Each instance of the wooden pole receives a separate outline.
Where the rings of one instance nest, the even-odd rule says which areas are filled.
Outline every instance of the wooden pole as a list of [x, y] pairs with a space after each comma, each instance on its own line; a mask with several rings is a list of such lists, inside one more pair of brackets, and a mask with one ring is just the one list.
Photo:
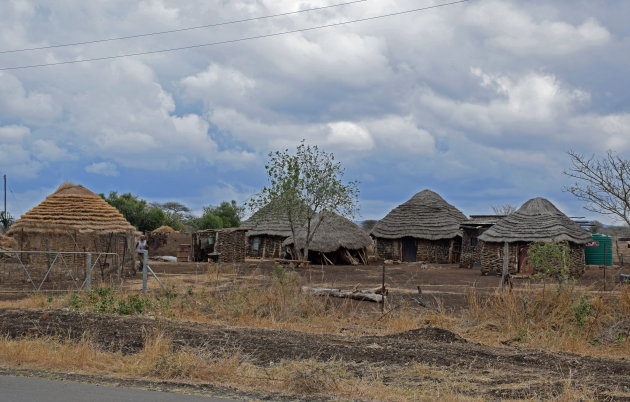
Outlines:
[[508, 256], [509, 252], [509, 247], [508, 242], [504, 242], [503, 259], [503, 267], [502, 271], [501, 290], [503, 291], [508, 273], [508, 264], [509, 260]]
[[604, 255], [603, 264], [604, 282], [604, 291], [606, 291], [606, 256], [607, 258], [606, 251], [606, 242], [604, 242]]
[[382, 280], [381, 293], [383, 297], [383, 301], [381, 304], [381, 313], [385, 312], [384, 311], [385, 297], [385, 264], [383, 264], [382, 267]]

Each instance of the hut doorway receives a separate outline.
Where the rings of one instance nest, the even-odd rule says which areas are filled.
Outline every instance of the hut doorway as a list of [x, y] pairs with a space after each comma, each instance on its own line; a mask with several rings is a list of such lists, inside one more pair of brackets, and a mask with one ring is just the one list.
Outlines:
[[534, 269], [530, 262], [529, 256], [528, 255], [529, 245], [523, 245], [518, 248], [518, 273], [534, 274]]
[[402, 237], [402, 258], [403, 262], [415, 262], [417, 258], [417, 243], [414, 237]]

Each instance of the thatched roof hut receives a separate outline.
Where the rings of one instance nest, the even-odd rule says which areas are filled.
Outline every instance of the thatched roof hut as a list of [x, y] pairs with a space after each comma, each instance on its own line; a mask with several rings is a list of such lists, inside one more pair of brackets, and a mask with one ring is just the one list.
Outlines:
[[270, 204], [257, 211], [248, 219], [241, 224], [241, 228], [249, 228], [247, 235], [248, 237], [265, 235], [268, 236], [276, 236], [285, 238], [291, 235], [291, 227], [287, 217], [275, 212]]
[[176, 232], [174, 229], [167, 225], [163, 225], [153, 230], [152, 233], [171, 233]]
[[480, 240], [487, 242], [523, 242], [546, 241], [567, 241], [577, 244], [586, 244], [592, 240], [590, 234], [554, 206], [551, 202], [546, 199], [538, 197], [531, 199], [524, 204], [514, 213], [500, 220], [489, 229], [479, 236]]
[[534, 269], [529, 261], [528, 251], [530, 243], [538, 241], [569, 241], [569, 274], [573, 276], [580, 276], [585, 270], [584, 245], [591, 241], [591, 235], [554, 206], [550, 201], [540, 197], [531, 199], [524, 204], [514, 213], [502, 219], [478, 237], [482, 243], [481, 268], [483, 274], [493, 271], [501, 272], [503, 268], [505, 248], [504, 244], [507, 243], [507, 255], [508, 269], [510, 273], [533, 273]]
[[[349, 220], [336, 214], [327, 214], [327, 216], [315, 233], [309, 247], [311, 251], [326, 252], [334, 252], [342, 248], [349, 250], [362, 250], [372, 245], [372, 241], [369, 235], [357, 225]], [[306, 239], [306, 231], [302, 229], [296, 234], [297, 240], [297, 244], [300, 248], [304, 247]], [[284, 246], [293, 245], [294, 241], [291, 235], [283, 243]], [[319, 216], [313, 224], [317, 225], [319, 221]]]
[[123, 216], [117, 209], [110, 205], [99, 196], [82, 186], [64, 182], [54, 193], [50, 195], [41, 203], [26, 213], [12, 225], [11, 229], [7, 233], [11, 235], [20, 232], [43, 233], [63, 233], [76, 230], [80, 233], [98, 232], [115, 233], [124, 233], [135, 229]]
[[418, 239], [435, 240], [452, 238], [461, 234], [460, 225], [467, 217], [455, 207], [448, 203], [438, 194], [430, 190], [426, 189], [414, 195], [411, 199], [395, 208], [374, 226], [371, 233], [375, 238], [394, 239], [410, 236]]

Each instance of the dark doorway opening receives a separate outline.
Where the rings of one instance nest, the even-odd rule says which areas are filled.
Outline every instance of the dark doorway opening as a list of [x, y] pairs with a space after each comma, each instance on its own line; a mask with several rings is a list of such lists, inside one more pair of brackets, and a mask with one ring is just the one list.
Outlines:
[[417, 246], [416, 239], [412, 237], [402, 237], [402, 260], [405, 262], [415, 262], [417, 258]]

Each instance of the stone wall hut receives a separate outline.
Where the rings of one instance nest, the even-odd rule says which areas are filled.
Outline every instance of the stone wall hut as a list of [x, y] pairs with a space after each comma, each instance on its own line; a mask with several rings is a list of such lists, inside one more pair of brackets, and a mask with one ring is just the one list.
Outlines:
[[192, 234], [193, 247], [192, 248], [193, 260], [198, 262], [212, 260], [221, 263], [231, 263], [244, 262], [246, 256], [248, 245], [246, 235], [248, 228], [238, 228], [210, 229], [199, 231]]
[[591, 241], [591, 235], [554, 206], [550, 201], [540, 197], [531, 199], [524, 204], [514, 213], [502, 219], [478, 237], [483, 242], [481, 259], [482, 267], [482, 273], [486, 274], [491, 271], [502, 272], [504, 243], [508, 243], [508, 265], [510, 273], [532, 273], [532, 268], [529, 263], [527, 252], [530, 243], [537, 241], [568, 241], [570, 248], [570, 264], [569, 271], [572, 276], [579, 276], [583, 273], [585, 268], [584, 245]]
[[456, 208], [448, 203], [439, 194], [427, 189], [416, 194], [409, 200], [394, 209], [375, 225], [370, 234], [375, 240], [375, 252], [378, 258], [401, 260], [407, 262], [422, 261], [432, 263], [451, 263], [459, 261], [459, 253], [461, 245], [461, 237], [460, 224], [466, 220], [466, 216]]
[[483, 233], [507, 215], [471, 215], [470, 218], [461, 223], [462, 237], [462, 243], [460, 261], [460, 267], [463, 268], [481, 267], [481, 243], [478, 238]]
[[[312, 262], [327, 264], [367, 264], [367, 250], [372, 244], [372, 240], [370, 236], [356, 224], [349, 220], [343, 217], [333, 213], [328, 213], [322, 223], [313, 236], [309, 248], [309, 255], [307, 259]], [[306, 238], [306, 230], [299, 230], [296, 236], [298, 241], [294, 242], [293, 236], [289, 236], [283, 243], [283, 246], [293, 248], [295, 242], [303, 251]], [[317, 226], [319, 218], [313, 224]]]
[[280, 258], [284, 257], [285, 249], [281, 244], [292, 234], [290, 224], [287, 218], [272, 213], [269, 206], [265, 206], [253, 214], [249, 219], [242, 223], [241, 228], [250, 228], [246, 234], [247, 240], [247, 257], [254, 258]]
[[[65, 183], [43, 201], [25, 214], [13, 224], [7, 235], [14, 239], [19, 250], [38, 251], [61, 251], [103, 253], [117, 253], [119, 261], [115, 261], [111, 256], [104, 256], [98, 259], [93, 276], [96, 280], [98, 273], [103, 279], [117, 274], [118, 262], [123, 270], [133, 270], [135, 258], [135, 229], [123, 216], [119, 211], [93, 192], [82, 186], [69, 183]], [[84, 279], [86, 271], [86, 256], [82, 254], [64, 257], [77, 278]], [[52, 258], [47, 254], [36, 256], [32, 255], [25, 258], [34, 266], [46, 266], [46, 259]], [[66, 268], [58, 270], [59, 275], [68, 278], [68, 274]], [[42, 264], [36, 264], [36, 259], [42, 259]]]

